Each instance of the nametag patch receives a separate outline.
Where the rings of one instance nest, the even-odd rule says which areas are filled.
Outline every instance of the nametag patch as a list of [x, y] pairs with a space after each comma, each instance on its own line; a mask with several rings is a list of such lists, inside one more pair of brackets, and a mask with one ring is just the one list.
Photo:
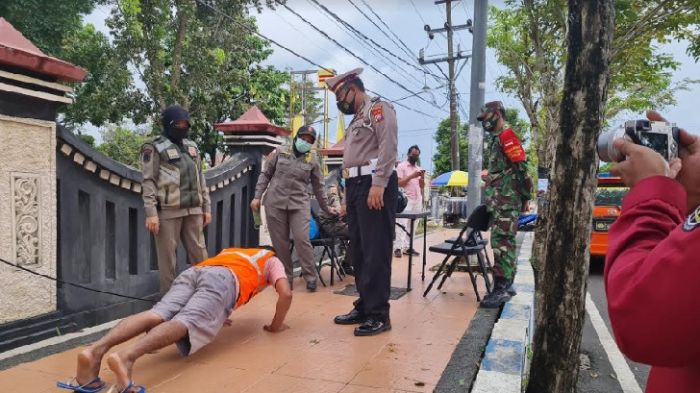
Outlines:
[[688, 232], [695, 229], [700, 226], [700, 206], [698, 206], [695, 211], [690, 214], [684, 222], [683, 226], [683, 230], [687, 232]]
[[167, 149], [166, 152], [168, 156], [169, 159], [174, 159], [179, 158], [179, 154], [177, 150], [175, 149]]

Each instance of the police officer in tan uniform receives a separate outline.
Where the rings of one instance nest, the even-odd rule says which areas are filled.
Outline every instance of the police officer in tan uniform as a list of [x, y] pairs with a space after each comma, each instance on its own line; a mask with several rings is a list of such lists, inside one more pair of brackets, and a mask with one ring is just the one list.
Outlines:
[[313, 251], [309, 236], [310, 219], [311, 215], [309, 194], [307, 190], [310, 183], [322, 209], [328, 213], [336, 213], [328, 207], [324, 193], [320, 166], [311, 153], [312, 147], [316, 140], [316, 130], [310, 126], [301, 126], [297, 132], [288, 150], [276, 151], [259, 176], [255, 191], [255, 197], [250, 206], [255, 210], [259, 210], [263, 193], [266, 212], [267, 224], [273, 246], [278, 257], [284, 264], [286, 273], [291, 285], [293, 277], [293, 268], [290, 247], [290, 229], [302, 269], [302, 274], [308, 290], [314, 292], [317, 288], [317, 277]]
[[209, 224], [211, 220], [209, 196], [202, 170], [202, 163], [197, 145], [186, 138], [190, 127], [189, 113], [177, 104], [164, 109], [161, 118], [164, 133], [143, 146], [141, 155], [143, 176], [142, 194], [144, 202], [146, 218], [146, 228], [155, 235], [160, 277], [160, 291], [162, 296], [168, 291], [176, 275], [176, 248], [181, 239], [190, 263], [202, 261], [208, 257], [202, 228]]
[[350, 244], [356, 283], [360, 297], [350, 313], [335, 317], [336, 324], [361, 324], [353, 331], [356, 336], [375, 335], [391, 329], [389, 305], [393, 237], [398, 199], [398, 179], [394, 169], [397, 152], [397, 123], [394, 109], [390, 104], [369, 96], [365, 91], [364, 84], [358, 76], [363, 69], [356, 69], [327, 80], [328, 87], [335, 93], [338, 109], [345, 114], [353, 114], [354, 118], [347, 129], [343, 165], [346, 189], [346, 202], [350, 239]]

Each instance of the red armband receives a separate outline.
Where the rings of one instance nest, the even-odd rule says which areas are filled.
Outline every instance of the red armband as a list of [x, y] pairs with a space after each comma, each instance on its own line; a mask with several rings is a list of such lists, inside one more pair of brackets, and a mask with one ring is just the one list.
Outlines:
[[513, 164], [514, 163], [522, 162], [526, 160], [526, 154], [524, 149], [522, 145], [512, 128], [508, 128], [500, 133], [498, 136], [502, 147], [505, 154]]

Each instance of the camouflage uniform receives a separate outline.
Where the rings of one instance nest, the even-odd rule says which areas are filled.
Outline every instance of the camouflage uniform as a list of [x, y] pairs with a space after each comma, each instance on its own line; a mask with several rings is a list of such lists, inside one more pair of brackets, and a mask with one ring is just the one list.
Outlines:
[[[346, 220], [338, 215], [334, 214], [330, 214], [323, 211], [320, 211], [318, 215], [318, 223], [324, 233], [331, 236], [340, 237], [349, 237], [348, 226]], [[339, 208], [341, 204], [341, 198], [339, 194], [337, 186], [331, 186], [327, 193], [327, 203], [330, 208]]]
[[527, 173], [527, 161], [513, 163], [504, 152], [499, 136], [500, 133], [506, 131], [507, 127], [499, 132], [489, 134], [486, 164], [488, 172], [485, 188], [485, 203], [492, 217], [491, 226], [491, 244], [494, 254], [495, 264], [493, 274], [495, 278], [505, 278], [508, 282], [512, 282], [516, 271], [516, 239], [518, 218], [524, 202], [530, 199], [532, 185]]

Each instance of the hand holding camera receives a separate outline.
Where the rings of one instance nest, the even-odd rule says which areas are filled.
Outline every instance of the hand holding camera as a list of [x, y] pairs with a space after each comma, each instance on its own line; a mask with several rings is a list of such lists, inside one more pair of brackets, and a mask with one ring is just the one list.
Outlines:
[[645, 178], [658, 175], [668, 176], [677, 179], [684, 187], [688, 193], [688, 207], [693, 208], [700, 203], [700, 138], [670, 124], [657, 111], [647, 111], [648, 120], [642, 120], [626, 122], [624, 129], [612, 131], [601, 135], [598, 141], [597, 150], [601, 160], [611, 162], [619, 162], [610, 170], [614, 174], [620, 176], [628, 186], [632, 186]]
[[645, 178], [655, 176], [666, 176], [675, 178], [681, 168], [681, 162], [679, 158], [673, 158], [669, 163], [662, 155], [648, 147], [636, 144], [623, 138], [615, 139], [613, 144], [615, 148], [627, 158], [623, 161], [618, 163], [611, 168], [611, 173], [622, 178], [623, 182], [630, 188]]

